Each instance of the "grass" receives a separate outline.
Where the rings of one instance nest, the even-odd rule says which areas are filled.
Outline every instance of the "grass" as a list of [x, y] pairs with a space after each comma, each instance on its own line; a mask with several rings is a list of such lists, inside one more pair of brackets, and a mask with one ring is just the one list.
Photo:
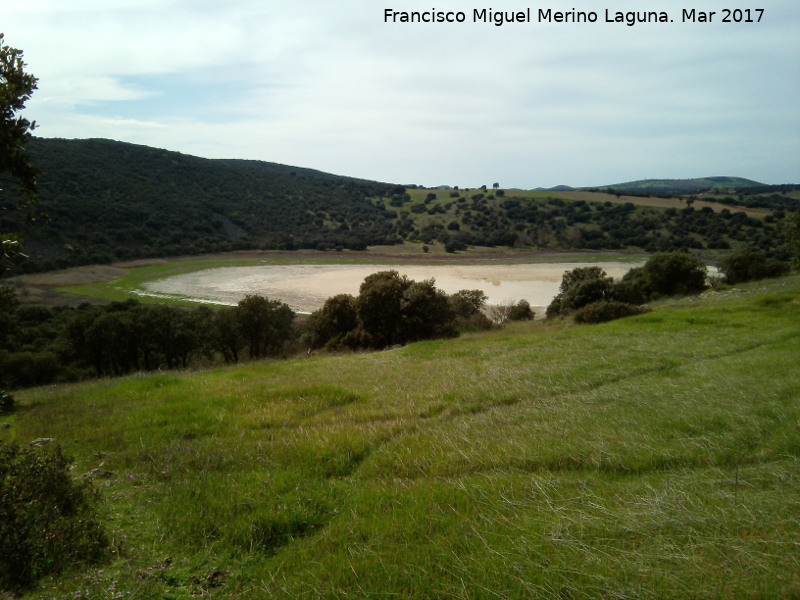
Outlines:
[[103, 468], [114, 476], [97, 480], [104, 494], [104, 518], [115, 542], [115, 555], [99, 568], [46, 581], [30, 598], [419, 598], [800, 598], [800, 377], [796, 371], [800, 345], [800, 278], [795, 277], [657, 305], [647, 315], [597, 326], [574, 327], [565, 322], [519, 323], [497, 332], [411, 345], [395, 351], [253, 364], [205, 372], [139, 376], [18, 392], [20, 411], [4, 419], [3, 439], [57, 438], [76, 459], [76, 475]]

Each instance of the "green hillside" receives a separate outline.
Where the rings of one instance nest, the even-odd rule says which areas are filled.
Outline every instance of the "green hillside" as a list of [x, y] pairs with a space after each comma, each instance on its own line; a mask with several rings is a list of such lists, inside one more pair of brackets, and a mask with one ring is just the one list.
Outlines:
[[350, 247], [363, 248], [367, 244], [384, 243], [390, 228], [390, 218], [367, 199], [390, 192], [392, 186], [331, 175], [310, 170], [254, 161], [208, 160], [158, 149], [107, 140], [66, 140], [33, 138], [29, 144], [30, 158], [40, 172], [41, 211], [49, 218], [45, 222], [28, 225], [18, 222], [0, 221], [0, 231], [25, 230], [28, 248], [33, 259], [51, 259], [53, 266], [153, 256], [188, 254], [246, 248]]
[[[785, 259], [781, 223], [786, 215], [800, 208], [800, 200], [784, 189], [720, 188], [729, 184], [744, 185], [746, 179], [708, 178], [720, 195], [706, 194], [696, 206], [678, 199], [654, 204], [648, 197], [671, 191], [654, 180], [644, 189], [597, 190], [603, 193], [510, 190], [420, 189], [354, 179], [291, 166], [244, 160], [209, 160], [163, 150], [108, 140], [65, 140], [33, 138], [30, 144], [30, 157], [40, 172], [41, 211], [48, 219], [26, 223], [19, 211], [0, 211], [0, 231], [24, 231], [29, 258], [18, 267], [23, 271], [39, 271], [83, 264], [250, 249], [364, 249], [369, 246], [414, 242], [458, 252], [474, 246], [551, 250], [628, 250], [653, 252], [679, 250], [726, 250], [750, 246]], [[0, 209], [14, 199], [7, 195], [0, 197]], [[14, 185], [0, 181], [0, 187], [10, 191]], [[688, 184], [693, 194], [700, 179]], [[683, 188], [669, 193], [684, 194]]]
[[0, 419], [0, 440], [24, 442], [43, 437], [56, 438], [75, 459], [74, 476], [90, 473], [102, 495], [102, 517], [115, 550], [104, 563], [47, 580], [26, 599], [273, 598], [638, 598], [796, 598], [800, 587], [800, 477], [800, 378], [796, 369], [800, 346], [800, 279], [796, 276], [654, 305], [651, 313], [603, 325], [576, 327], [564, 321], [518, 323], [503, 330], [446, 341], [416, 343], [395, 351], [261, 363], [192, 374], [163, 373], [18, 392], [19, 411]]

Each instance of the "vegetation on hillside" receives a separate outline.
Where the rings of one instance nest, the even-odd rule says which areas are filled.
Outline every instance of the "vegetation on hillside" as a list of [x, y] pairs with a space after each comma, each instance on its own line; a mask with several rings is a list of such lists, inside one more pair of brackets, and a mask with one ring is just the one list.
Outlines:
[[780, 211], [761, 219], [750, 216], [740, 210], [724, 208], [717, 212], [709, 205], [696, 210], [690, 199], [684, 208], [640, 206], [630, 202], [570, 200], [551, 193], [526, 193], [511, 191], [413, 191], [383, 200], [386, 210], [399, 212], [392, 231], [400, 239], [442, 244], [450, 251], [462, 250], [472, 245], [546, 249], [619, 250], [643, 250], [647, 252], [666, 252], [691, 250], [724, 251], [746, 247], [757, 248], [780, 260], [786, 260], [787, 254], [783, 232], [788, 211], [800, 209], [800, 200], [787, 197]]
[[73, 264], [104, 263], [127, 258], [192, 254], [247, 248], [343, 248], [362, 249], [368, 244], [386, 244], [392, 217], [367, 199], [389, 193], [391, 186], [255, 161], [208, 160], [151, 148], [106, 140], [49, 140], [34, 138], [30, 144], [30, 156], [40, 171], [40, 207], [48, 221], [31, 226], [14, 220], [12, 215], [0, 215], [0, 225], [21, 227], [26, 233], [32, 260], [20, 265], [22, 269], [57, 268]]
[[757, 194], [748, 188], [729, 190], [708, 200], [763, 207], [774, 212], [755, 219], [734, 206], [718, 212], [707, 206], [695, 210], [689, 197], [685, 208], [663, 208], [569, 199], [555, 192], [533, 193], [508, 190], [424, 190], [352, 179], [300, 168], [255, 161], [209, 160], [142, 146], [106, 140], [67, 140], [32, 138], [29, 143], [31, 160], [42, 173], [39, 184], [41, 211], [48, 217], [45, 222], [25, 223], [21, 215], [0, 214], [0, 230], [24, 230], [31, 258], [17, 266], [22, 270], [48, 270], [73, 265], [147, 257], [185, 255], [241, 249], [353, 249], [410, 241], [438, 243], [453, 253], [474, 245], [551, 249], [634, 249], [657, 252], [691, 249], [727, 250], [750, 246], [785, 260], [781, 231], [787, 215], [800, 208], [800, 200], [779, 190]]
[[118, 553], [97, 569], [78, 568], [44, 580], [25, 597], [29, 600], [185, 598], [449, 598], [792, 598], [800, 588], [798, 538], [800, 380], [796, 368], [800, 339], [800, 281], [794, 276], [659, 304], [645, 315], [593, 327], [571, 328], [566, 321], [534, 321], [450, 340], [419, 342], [393, 352], [326, 356], [243, 365], [199, 373], [166, 373], [20, 391], [17, 413], [0, 419], [0, 438], [8, 443], [55, 437], [72, 457], [75, 477], [102, 469], [103, 522]]

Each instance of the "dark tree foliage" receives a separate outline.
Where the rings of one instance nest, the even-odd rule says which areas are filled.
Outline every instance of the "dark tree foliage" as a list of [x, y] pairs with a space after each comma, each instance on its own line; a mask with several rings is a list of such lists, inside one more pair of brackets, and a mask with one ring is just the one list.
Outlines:
[[725, 274], [727, 283], [734, 284], [786, 275], [791, 268], [788, 263], [767, 257], [764, 252], [751, 250], [744, 250], [729, 255], [722, 259], [719, 266], [721, 272]]
[[427, 339], [453, 337], [456, 333], [453, 325], [454, 315], [446, 294], [435, 287], [434, 279], [430, 279], [419, 282], [412, 282], [403, 293], [400, 305], [401, 318], [399, 327], [400, 335], [400, 343], [404, 343]]
[[597, 324], [640, 314], [646, 311], [645, 308], [628, 303], [615, 300], [602, 300], [585, 306], [575, 312], [574, 317], [576, 323], [585, 324]]
[[455, 329], [460, 331], [481, 330], [489, 329], [493, 326], [491, 322], [484, 312], [488, 298], [482, 290], [461, 290], [449, 296], [450, 306], [455, 318], [454, 323]]
[[364, 344], [369, 347], [381, 348], [403, 343], [401, 327], [402, 313], [402, 300], [405, 292], [411, 284], [411, 280], [395, 271], [384, 271], [368, 275], [360, 286], [359, 295], [357, 299], [357, 311], [359, 326], [363, 336]]
[[354, 347], [359, 344], [355, 334], [358, 324], [357, 302], [355, 297], [349, 294], [340, 294], [327, 299], [320, 311], [316, 311], [309, 317], [308, 330], [308, 343], [313, 348], [323, 347], [329, 350]]
[[[30, 132], [36, 125], [17, 114], [24, 108], [37, 86], [36, 78], [25, 72], [25, 64], [20, 50], [7, 46], [4, 42], [4, 35], [0, 32], [0, 217], [11, 211], [24, 213], [26, 217], [30, 217], [28, 210], [37, 198], [37, 172], [31, 162], [27, 153], [27, 145], [31, 137]], [[0, 274], [10, 270], [14, 260], [22, 251], [22, 240], [18, 232], [8, 234], [5, 219], [0, 221]], [[17, 186], [17, 194], [11, 194], [9, 190], [3, 188], [9, 185]]]
[[[662, 297], [700, 293], [707, 287], [707, 270], [704, 262], [697, 257], [681, 252], [655, 254], [641, 267], [634, 268], [628, 271], [619, 282], [615, 282], [600, 267], [581, 267], [564, 273], [559, 293], [548, 307], [546, 313], [549, 318], [566, 315], [593, 304], [600, 303], [593, 311], [599, 314], [612, 313], [619, 308], [617, 302], [634, 306]], [[585, 315], [581, 318], [592, 318]]]
[[508, 315], [508, 321], [522, 321], [533, 320], [535, 316], [530, 304], [527, 300], [523, 299], [512, 305]]
[[[101, 306], [82, 305], [78, 308], [31, 306], [18, 306], [9, 313], [14, 327], [5, 337], [0, 353], [0, 386], [15, 388], [77, 380], [92, 376], [111, 377], [138, 371], [185, 368], [199, 362], [212, 362], [218, 359], [228, 362], [238, 362], [246, 348], [251, 359], [282, 355], [295, 336], [294, 313], [285, 304], [258, 296], [251, 296], [242, 301], [241, 306], [212, 310], [207, 307], [192, 309], [145, 305], [133, 300]], [[0, 301], [0, 326], [5, 321]]]
[[308, 322], [307, 341], [311, 347], [332, 349], [343, 348], [383, 348], [420, 340], [455, 336], [459, 325], [479, 322], [474, 315], [479, 312], [485, 301], [485, 295], [479, 291], [463, 291], [458, 293], [455, 300], [436, 287], [433, 279], [416, 282], [392, 270], [374, 273], [366, 277], [360, 288], [358, 297], [340, 295], [329, 299], [322, 308], [311, 315]]
[[613, 281], [602, 268], [595, 266], [581, 267], [573, 269], [564, 273], [558, 294], [547, 308], [546, 313], [549, 318], [570, 313], [589, 304], [610, 298], [613, 285]]
[[208, 324], [208, 347], [219, 352], [227, 363], [234, 363], [239, 361], [241, 352], [246, 344], [239, 326], [237, 313], [235, 309], [221, 309], [213, 313]]
[[237, 317], [238, 325], [242, 338], [246, 341], [250, 358], [255, 359], [271, 356], [280, 356], [292, 334], [295, 315], [289, 306], [277, 300], [270, 300], [264, 297], [256, 295], [248, 295], [237, 304]]
[[0, 227], [18, 227], [25, 232], [31, 258], [26, 264], [30, 270], [132, 258], [250, 249], [346, 248], [360, 251], [369, 245], [386, 243], [392, 229], [392, 214], [370, 200], [388, 194], [391, 186], [269, 163], [253, 161], [211, 160], [109, 140], [65, 140], [32, 138], [29, 145], [30, 156], [42, 173], [39, 184], [41, 209], [48, 214], [48, 222], [34, 228], [9, 215], [0, 215]]
[[700, 258], [683, 252], [659, 253], [651, 257], [642, 268], [645, 283], [651, 299], [664, 296], [688, 295], [702, 292], [707, 286], [707, 268]]
[[800, 208], [791, 217], [787, 222], [785, 234], [786, 234], [787, 242], [792, 263], [795, 268], [800, 268]]

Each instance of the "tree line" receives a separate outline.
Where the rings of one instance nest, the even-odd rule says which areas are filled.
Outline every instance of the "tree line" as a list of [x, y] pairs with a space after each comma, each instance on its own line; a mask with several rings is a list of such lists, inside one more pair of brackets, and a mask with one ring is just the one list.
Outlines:
[[[51, 307], [19, 304], [12, 287], [0, 285], [0, 390], [90, 378], [118, 376], [134, 372], [184, 368], [288, 356], [319, 349], [328, 351], [381, 349], [427, 339], [455, 337], [461, 332], [487, 329], [510, 320], [533, 319], [533, 311], [526, 300], [503, 306], [487, 306], [487, 297], [481, 290], [462, 290], [450, 295], [437, 288], [433, 279], [415, 281], [392, 270], [370, 274], [361, 284], [358, 295], [341, 294], [329, 298], [320, 309], [308, 316], [297, 316], [286, 303], [250, 294], [233, 307], [188, 309], [161, 305], [147, 305], [131, 299], [102, 306], [86, 304], [76, 307]], [[548, 318], [573, 316], [577, 322], [598, 322], [640, 313], [644, 304], [661, 297], [699, 293], [710, 284], [704, 261], [683, 251], [653, 255], [642, 267], [632, 269], [617, 282], [596, 265], [565, 271], [559, 291], [545, 312]], [[720, 262], [720, 269], [730, 284], [788, 274], [790, 264], [772, 259], [758, 249], [732, 253]]]
[[[546, 317], [553, 318], [572, 315], [577, 323], [597, 323], [642, 313], [645, 309], [644, 304], [665, 297], [699, 294], [712, 284], [705, 264], [699, 257], [682, 252], [654, 254], [643, 266], [631, 269], [617, 282], [598, 266], [582, 267], [565, 272], [558, 293], [546, 310]], [[772, 259], [759, 250], [746, 249], [726, 256], [720, 263], [719, 268], [727, 285], [787, 275], [791, 269], [789, 263]]]
[[50, 307], [34, 305], [20, 305], [11, 286], [0, 286], [0, 389], [10, 389], [97, 377], [112, 377], [140, 371], [185, 368], [293, 355], [315, 349], [376, 349], [426, 339], [458, 336], [459, 331], [485, 329], [507, 320], [534, 318], [529, 305], [524, 300], [499, 312], [485, 314], [487, 297], [479, 290], [463, 290], [449, 296], [436, 287], [433, 279], [417, 282], [392, 270], [369, 275], [363, 282], [358, 296], [339, 295], [327, 300], [323, 307], [309, 316], [299, 316], [285, 303], [256, 295], [248, 295], [235, 306], [213, 309], [208, 307], [188, 308], [143, 304], [133, 299], [101, 306], [86, 304], [76, 307]]

